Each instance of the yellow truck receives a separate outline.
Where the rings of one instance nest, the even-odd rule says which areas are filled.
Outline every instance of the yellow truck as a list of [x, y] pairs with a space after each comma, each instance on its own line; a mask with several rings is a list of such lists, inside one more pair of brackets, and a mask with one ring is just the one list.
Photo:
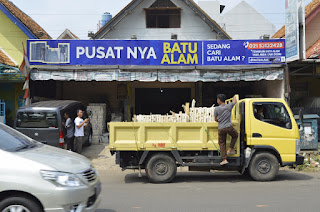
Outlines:
[[[232, 110], [232, 124], [239, 133], [238, 141], [235, 146], [236, 154], [228, 157], [229, 164], [222, 166], [220, 164], [221, 160], [218, 142], [218, 122], [206, 123], [154, 123], [132, 122], [113, 122], [109, 123], [110, 143], [109, 147], [112, 154], [116, 154], [116, 162], [123, 169], [136, 169], [140, 170], [145, 169], [146, 174], [151, 182], [158, 183], [165, 183], [173, 180], [177, 171], [177, 167], [189, 167], [190, 171], [230, 170], [237, 171], [243, 174], [248, 173], [254, 180], [261, 181], [269, 181], [274, 179], [278, 175], [279, 167], [288, 166], [299, 165], [303, 163], [304, 158], [299, 155], [300, 149], [300, 140], [299, 129], [292, 113], [286, 102], [282, 99], [268, 98], [252, 98], [239, 100]], [[230, 143], [230, 136], [227, 139], [227, 149]]]

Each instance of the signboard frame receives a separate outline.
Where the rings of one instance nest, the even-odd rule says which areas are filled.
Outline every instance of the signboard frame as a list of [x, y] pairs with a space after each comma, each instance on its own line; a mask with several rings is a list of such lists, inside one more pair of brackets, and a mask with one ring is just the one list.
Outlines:
[[274, 39], [272, 40], [194, 40], [190, 41], [162, 40], [28, 40], [27, 45], [27, 53], [30, 65], [41, 66], [53, 65], [64, 66], [68, 65], [79, 66], [88, 66], [92, 65], [113, 66], [117, 65], [122, 66], [221, 66], [244, 65], [254, 65], [285, 64], [285, 39]]
[[286, 51], [286, 61], [291, 62], [296, 61], [301, 59], [305, 59], [306, 52], [305, 41], [305, 9], [304, 0], [286, 0], [286, 8], [285, 29]]

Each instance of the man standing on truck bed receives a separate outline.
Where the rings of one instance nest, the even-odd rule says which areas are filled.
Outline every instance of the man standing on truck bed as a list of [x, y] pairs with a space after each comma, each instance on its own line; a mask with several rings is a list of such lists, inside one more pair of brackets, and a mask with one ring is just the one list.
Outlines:
[[[231, 113], [232, 109], [236, 103], [236, 99], [234, 95], [233, 99], [233, 103], [225, 104], [226, 96], [225, 94], [218, 94], [217, 97], [217, 102], [219, 106], [215, 109], [214, 113], [215, 119], [218, 123], [218, 136], [219, 136], [218, 140], [220, 148], [221, 155], [223, 160], [220, 164], [220, 165], [224, 165], [228, 164], [227, 157], [227, 155], [231, 155], [236, 154], [236, 151], [234, 150], [233, 149], [237, 140], [238, 136], [238, 132], [236, 131], [232, 125], [231, 120]], [[228, 133], [231, 137], [232, 137], [229, 149], [226, 152], [226, 138]]]
[[84, 141], [84, 127], [89, 126], [85, 124], [88, 123], [89, 120], [87, 119], [83, 120], [82, 118], [83, 114], [83, 111], [79, 109], [78, 108], [77, 115], [77, 116], [74, 122], [76, 127], [75, 126], [75, 130], [74, 137], [75, 135], [74, 149], [76, 152], [80, 154], [82, 150], [82, 146]]

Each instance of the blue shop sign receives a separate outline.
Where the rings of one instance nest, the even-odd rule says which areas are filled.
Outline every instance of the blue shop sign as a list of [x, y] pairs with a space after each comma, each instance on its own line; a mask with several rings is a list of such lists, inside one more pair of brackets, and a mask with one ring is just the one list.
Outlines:
[[217, 40], [195, 41], [185, 41], [143, 40], [28, 40], [27, 49], [30, 65], [109, 65], [152, 66], [208, 66], [231, 65], [260, 65], [285, 63], [285, 39], [277, 39], [275, 40]]

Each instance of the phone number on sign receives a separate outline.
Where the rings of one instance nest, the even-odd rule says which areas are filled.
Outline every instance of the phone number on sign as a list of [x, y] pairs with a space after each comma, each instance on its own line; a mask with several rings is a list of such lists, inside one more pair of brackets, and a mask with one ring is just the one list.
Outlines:
[[249, 43], [248, 45], [248, 49], [279, 49], [284, 48], [284, 42], [260, 42], [258, 43]]

